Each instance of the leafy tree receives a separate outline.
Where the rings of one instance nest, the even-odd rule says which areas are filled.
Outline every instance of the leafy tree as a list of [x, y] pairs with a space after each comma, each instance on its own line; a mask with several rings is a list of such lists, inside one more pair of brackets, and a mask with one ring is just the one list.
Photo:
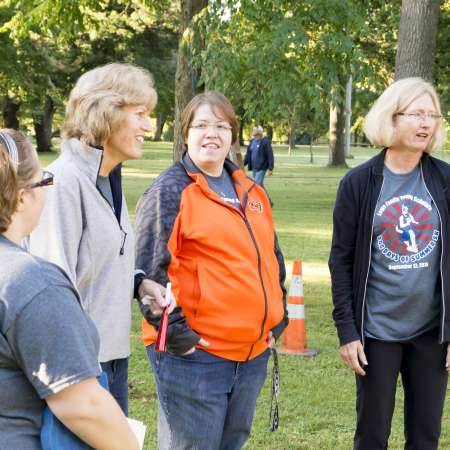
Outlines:
[[[38, 136], [44, 131], [49, 140], [51, 133], [51, 120], [54, 108], [62, 105], [74, 82], [83, 72], [101, 64], [114, 61], [124, 61], [138, 64], [153, 72], [160, 100], [157, 113], [163, 117], [172, 114], [173, 96], [174, 57], [177, 39], [174, 29], [176, 25], [174, 2], [163, 0], [148, 2], [141, 0], [111, 0], [100, 2], [88, 0], [73, 1], [45, 0], [10, 0], [9, 16], [0, 31], [0, 39], [7, 38], [11, 45], [0, 48], [0, 56], [7, 51], [15, 53], [15, 59], [7, 58], [4, 70], [0, 64], [0, 83], [2, 83], [1, 73], [13, 73], [18, 75], [1, 89], [20, 98], [23, 114], [33, 116], [39, 150], [43, 147]], [[30, 69], [24, 71], [24, 60]], [[22, 71], [10, 70], [14, 67], [20, 67]]]
[[450, 113], [450, 54], [449, 50], [450, 46], [450, 0], [443, 0], [441, 8], [438, 30], [436, 56], [435, 69], [437, 89], [439, 93], [443, 111], [448, 116]]
[[19, 121], [17, 115], [20, 106], [20, 112], [22, 117], [26, 116], [31, 117], [37, 134], [38, 150], [51, 150], [51, 124], [54, 108], [54, 101], [52, 97], [58, 97], [55, 93], [57, 87], [52, 79], [59, 70], [55, 61], [55, 55], [58, 55], [58, 48], [54, 47], [50, 41], [44, 38], [34, 31], [30, 31], [28, 34], [12, 32], [4, 25], [14, 18], [13, 14], [11, 9], [2, 9], [1, 20], [3, 26], [0, 30], [0, 39], [2, 43], [0, 51], [0, 86], [4, 100], [3, 105], [3, 115], [7, 126], [19, 127]]
[[[314, 116], [321, 121], [330, 103], [341, 112], [348, 75], [352, 73], [357, 86], [376, 78], [379, 85], [381, 77], [372, 67], [369, 55], [364, 51], [363, 42], [367, 47], [373, 44], [362, 39], [365, 34], [370, 34], [371, 21], [367, 17], [368, 5], [374, 14], [386, 6], [367, 1], [301, 0], [242, 0], [238, 2], [211, 2], [203, 24], [204, 47], [194, 52], [196, 67], [202, 67], [202, 80], [208, 89], [219, 89], [229, 96], [238, 110], [243, 112], [242, 120], [283, 126], [290, 130], [291, 135], [299, 128], [303, 129], [314, 121]], [[344, 164], [343, 145], [330, 150], [330, 165]]]

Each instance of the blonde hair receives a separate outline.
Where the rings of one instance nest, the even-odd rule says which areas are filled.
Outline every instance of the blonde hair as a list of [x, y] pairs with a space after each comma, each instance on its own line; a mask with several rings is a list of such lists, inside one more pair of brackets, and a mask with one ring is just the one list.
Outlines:
[[[433, 86], [421, 78], [415, 77], [398, 80], [390, 85], [381, 95], [376, 101], [365, 118], [364, 129], [366, 136], [373, 145], [384, 147], [388, 147], [392, 145], [395, 139], [396, 133], [396, 129], [395, 118], [397, 113], [404, 112], [411, 103], [422, 95], [427, 94], [431, 97], [433, 103], [437, 114], [441, 115], [441, 109], [438, 96]], [[442, 118], [436, 121], [436, 128], [426, 150], [428, 152], [435, 150], [441, 147], [445, 141], [446, 133], [445, 126]]]
[[36, 152], [28, 138], [24, 134], [19, 131], [11, 129], [1, 129], [0, 132], [8, 135], [12, 140], [17, 150], [18, 162], [14, 161], [5, 144], [1, 138], [0, 141], [0, 233], [4, 233], [9, 227], [12, 220], [12, 216], [17, 209], [17, 205], [19, 190], [25, 188], [32, 180], [39, 170], [39, 164]]
[[106, 141], [114, 130], [118, 129], [123, 118], [122, 110], [125, 105], [144, 105], [150, 114], [157, 104], [157, 94], [153, 86], [153, 79], [149, 72], [142, 68], [130, 64], [112, 63], [94, 69], [87, 72], [80, 77], [70, 94], [67, 106], [64, 128], [64, 139], [76, 138], [89, 145], [99, 145]]

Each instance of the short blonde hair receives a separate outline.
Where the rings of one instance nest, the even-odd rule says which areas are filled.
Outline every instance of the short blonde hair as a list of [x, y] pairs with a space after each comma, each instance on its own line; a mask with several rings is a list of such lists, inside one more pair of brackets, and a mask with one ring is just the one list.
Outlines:
[[[376, 101], [365, 118], [364, 129], [366, 135], [370, 142], [375, 146], [388, 147], [392, 145], [395, 139], [396, 131], [395, 118], [397, 113], [404, 112], [411, 103], [422, 95], [426, 94], [430, 95], [437, 114], [441, 115], [441, 109], [438, 96], [433, 86], [421, 78], [416, 77], [402, 79], [395, 82], [386, 89]], [[441, 147], [445, 141], [446, 133], [443, 118], [436, 121], [436, 128], [426, 150], [428, 152], [435, 150]]]
[[87, 144], [98, 145], [106, 141], [114, 130], [118, 129], [123, 118], [122, 113], [122, 108], [127, 105], [144, 105], [150, 114], [157, 104], [157, 94], [153, 86], [153, 77], [144, 69], [130, 64], [112, 63], [94, 69], [87, 72], [80, 77], [70, 94], [67, 106], [64, 128], [64, 139], [76, 138]]

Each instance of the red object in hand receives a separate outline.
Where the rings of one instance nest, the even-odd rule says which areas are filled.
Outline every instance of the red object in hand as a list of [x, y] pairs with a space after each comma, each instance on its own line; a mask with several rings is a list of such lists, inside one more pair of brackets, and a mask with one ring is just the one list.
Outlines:
[[167, 348], [167, 333], [169, 320], [168, 315], [169, 305], [163, 308], [159, 329], [155, 346], [155, 350], [161, 352], [165, 352]]

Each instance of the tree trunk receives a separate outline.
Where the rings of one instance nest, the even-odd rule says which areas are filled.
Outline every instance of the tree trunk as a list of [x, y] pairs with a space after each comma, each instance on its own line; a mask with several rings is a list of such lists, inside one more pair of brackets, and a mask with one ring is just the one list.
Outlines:
[[335, 166], [346, 167], [345, 154], [344, 132], [345, 122], [345, 113], [342, 103], [335, 106], [331, 105], [330, 110], [329, 149], [329, 159], [328, 166]]
[[354, 158], [351, 154], [351, 125], [352, 107], [351, 109], [352, 101], [352, 76], [350, 75], [346, 85], [345, 111], [345, 158]]
[[238, 141], [239, 139], [239, 144], [240, 146], [244, 146], [245, 145], [243, 135], [244, 127], [244, 123], [242, 119], [239, 124], [239, 136]]
[[52, 144], [51, 140], [52, 136], [52, 126], [54, 111], [55, 110], [53, 101], [50, 96], [46, 96], [46, 99], [43, 112], [41, 116], [33, 119], [35, 133], [36, 137], [37, 149], [38, 152], [46, 152], [52, 150]]
[[273, 127], [271, 126], [267, 126], [267, 136], [270, 142], [272, 142], [273, 138]]
[[294, 126], [291, 126], [289, 135], [288, 136], [288, 155], [291, 156], [295, 147], [295, 141], [296, 131]]
[[232, 145], [229, 153], [228, 157], [243, 170], [244, 170], [242, 154], [241, 153], [239, 141], [237, 140], [235, 144]]
[[193, 17], [208, 5], [208, 0], [181, 0], [181, 25], [180, 40], [177, 59], [177, 65], [175, 77], [175, 112], [173, 157], [175, 161], [181, 158], [185, 146], [183, 140], [181, 132], [181, 114], [183, 110], [195, 94], [195, 86], [193, 86], [192, 71], [189, 60], [189, 53], [185, 39], [185, 31], [191, 24]]
[[17, 115], [20, 105], [19, 103], [15, 103], [9, 96], [4, 97], [4, 102], [2, 112], [2, 116], [5, 128], [19, 129], [19, 121]]
[[162, 115], [158, 115], [157, 119], [156, 120], [156, 128], [155, 132], [154, 141], [161, 141], [161, 138], [165, 122], [165, 118]]
[[408, 77], [421, 77], [428, 81], [433, 82], [435, 60], [436, 42], [440, 5], [440, 0], [403, 0], [402, 3], [401, 15], [398, 38], [398, 44], [396, 57], [395, 76], [396, 80]]

